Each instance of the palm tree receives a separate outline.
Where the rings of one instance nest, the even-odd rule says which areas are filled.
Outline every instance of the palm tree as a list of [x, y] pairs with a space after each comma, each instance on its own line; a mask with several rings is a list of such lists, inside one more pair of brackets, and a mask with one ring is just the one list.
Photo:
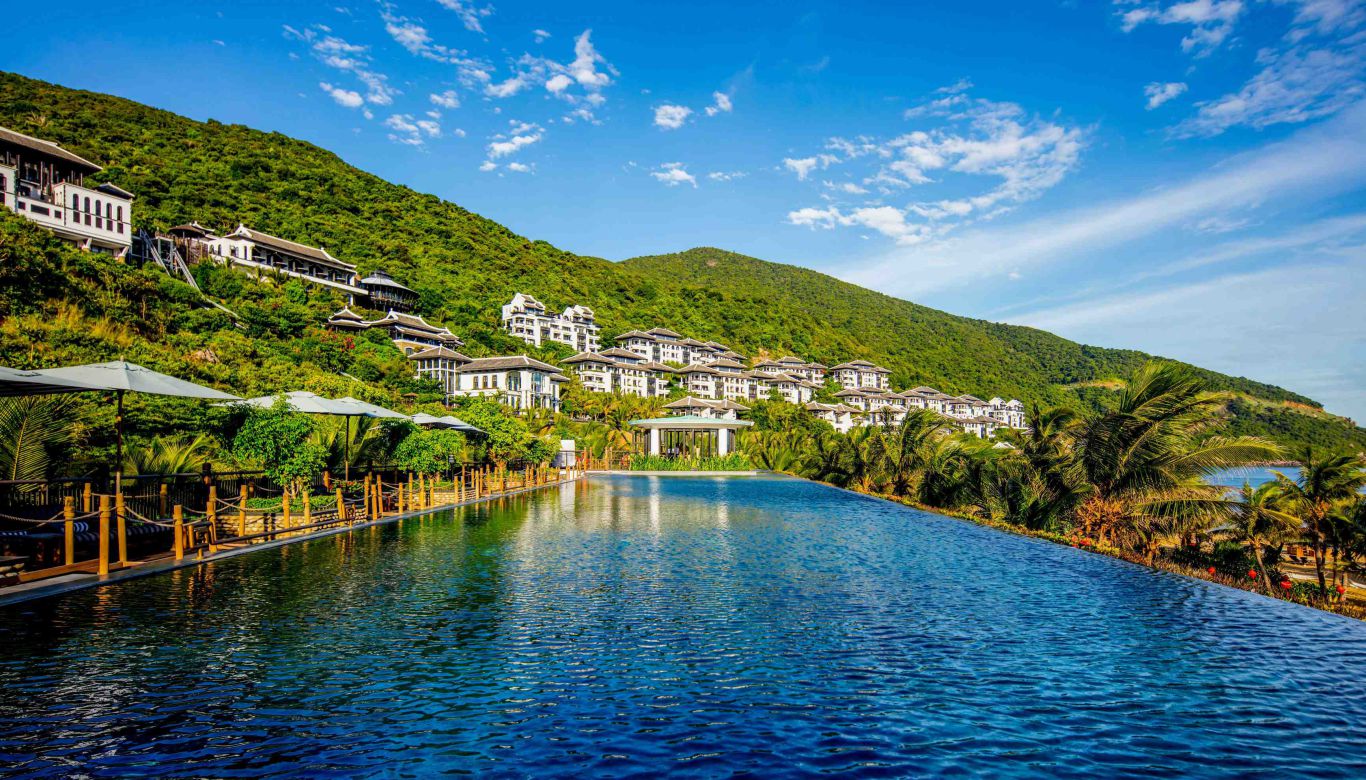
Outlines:
[[130, 446], [125, 451], [123, 467], [125, 474], [136, 475], [165, 474], [185, 474], [199, 471], [209, 459], [208, 451], [213, 440], [207, 434], [200, 434], [193, 437], [155, 437], [143, 445]]
[[1275, 482], [1267, 482], [1253, 489], [1245, 482], [1239, 493], [1238, 501], [1233, 505], [1228, 521], [1214, 531], [1247, 546], [1252, 552], [1267, 592], [1271, 593], [1272, 585], [1264, 559], [1264, 552], [1267, 548], [1278, 545], [1298, 534], [1301, 524], [1299, 518], [1284, 511], [1285, 493], [1284, 488]]
[[[1359, 569], [1359, 563], [1366, 559], [1366, 497], [1359, 497], [1356, 501], [1344, 505], [1332, 516], [1335, 557], [1343, 563], [1341, 569], [1343, 593], [1339, 596], [1339, 601], [1345, 601], [1346, 595], [1347, 578], [1352, 571]], [[1335, 571], [1335, 582], [1338, 575]]]
[[931, 455], [935, 450], [934, 442], [948, 434], [952, 429], [951, 423], [941, 415], [925, 409], [915, 409], [908, 412], [900, 424], [880, 431], [869, 440], [869, 457], [886, 480], [887, 488], [895, 495], [905, 495], [910, 494], [912, 485], [923, 473]]
[[1172, 363], [1152, 362], [1138, 369], [1126, 384], [1116, 408], [1086, 419], [1075, 431], [1074, 458], [1087, 487], [1076, 513], [1085, 531], [1103, 541], [1111, 540], [1144, 552], [1150, 562], [1161, 539], [1227, 515], [1230, 500], [1221, 489], [1206, 484], [1204, 477], [1210, 472], [1274, 458], [1279, 451], [1274, 444], [1259, 438], [1206, 436], [1207, 430], [1226, 400], [1224, 395], [1207, 392], [1202, 382], [1187, 369]]
[[1366, 483], [1366, 472], [1359, 457], [1343, 453], [1323, 453], [1315, 451], [1312, 446], [1305, 446], [1296, 453], [1302, 470], [1299, 477], [1293, 480], [1276, 471], [1277, 481], [1304, 522], [1305, 530], [1314, 551], [1316, 573], [1320, 590], [1326, 592], [1327, 582], [1325, 571], [1326, 558], [1330, 543], [1330, 516], [1338, 506], [1355, 500]]
[[0, 399], [0, 477], [7, 480], [41, 480], [49, 477], [50, 457], [54, 449], [70, 440], [71, 430], [68, 414], [72, 404], [68, 396], [32, 396]]

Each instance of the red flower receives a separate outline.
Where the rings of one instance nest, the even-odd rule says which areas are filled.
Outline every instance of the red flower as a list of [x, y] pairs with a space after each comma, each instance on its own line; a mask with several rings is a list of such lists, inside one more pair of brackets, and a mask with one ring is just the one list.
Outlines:
[[1210, 566], [1207, 570], [1210, 575], [1212, 575], [1216, 574], [1216, 568], [1212, 566]]
[[1290, 590], [1293, 586], [1291, 582], [1287, 579], [1288, 580], [1283, 580], [1280, 584], [1282, 588], [1286, 590]]
[[1335, 589], [1338, 594], [1345, 594], [1346, 591], [1344, 586], [1338, 584]]
[[1257, 579], [1257, 573], [1254, 569], [1249, 569], [1247, 574], [1250, 579]]

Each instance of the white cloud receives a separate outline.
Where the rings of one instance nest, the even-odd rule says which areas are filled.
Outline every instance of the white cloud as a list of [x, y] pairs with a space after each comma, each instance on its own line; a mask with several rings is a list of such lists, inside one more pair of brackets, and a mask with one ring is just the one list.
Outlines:
[[447, 109], [457, 109], [460, 105], [460, 101], [457, 93], [453, 90], [447, 90], [441, 93], [433, 93], [429, 95], [430, 102], [440, 107]]
[[490, 159], [495, 159], [513, 154], [523, 148], [540, 142], [544, 136], [543, 130], [538, 124], [519, 122], [514, 120], [510, 122], [510, 129], [508, 133], [495, 135], [491, 143], [487, 147]]
[[656, 171], [651, 171], [650, 175], [667, 186], [674, 187], [685, 183], [697, 188], [697, 183], [695, 177], [686, 171], [684, 164], [679, 162], [663, 163]]
[[393, 131], [388, 137], [392, 141], [413, 146], [422, 146], [427, 138], [435, 138], [440, 137], [440, 127], [437, 122], [429, 119], [415, 120], [413, 116], [408, 114], [393, 114], [382, 123]]
[[479, 166], [479, 170], [483, 172], [488, 172], [494, 170], [499, 166], [491, 161], [486, 160]]
[[505, 98], [510, 97], [524, 90], [530, 84], [525, 75], [519, 74], [497, 83], [490, 83], [485, 86], [485, 95], [496, 98]]
[[715, 116], [720, 113], [728, 113], [732, 111], [733, 105], [731, 97], [725, 93], [718, 91], [713, 93], [713, 104], [705, 109], [705, 114], [709, 117]]
[[811, 172], [817, 169], [824, 169], [835, 163], [839, 162], [839, 158], [829, 154], [819, 154], [811, 157], [801, 158], [784, 158], [783, 163], [785, 168], [795, 173], [799, 180], [805, 180]]
[[908, 223], [902, 211], [891, 206], [874, 206], [854, 209], [846, 213], [834, 206], [821, 209], [806, 207], [789, 212], [786, 219], [789, 224], [814, 228], [831, 229], [837, 226], [868, 228], [895, 240], [898, 245], [913, 245], [926, 240], [933, 232], [931, 228], [922, 224]]
[[997, 229], [980, 228], [951, 240], [938, 240], [912, 250], [890, 253], [848, 275], [851, 281], [874, 285], [885, 291], [911, 295], [976, 283], [1007, 270], [1049, 265], [1125, 243], [1216, 214], [1245, 211], [1278, 198], [1302, 206], [1306, 197], [1323, 198], [1366, 183], [1366, 104], [1322, 125], [1306, 129], [1285, 141], [1228, 159], [1215, 168], [1164, 189]]
[[302, 31], [288, 25], [283, 25], [284, 37], [307, 44], [312, 55], [327, 67], [351, 74], [367, 88], [364, 97], [366, 102], [377, 105], [390, 105], [400, 92], [388, 84], [387, 76], [372, 70], [368, 47], [351, 43], [331, 34], [331, 29], [323, 25], [315, 25]]
[[1258, 129], [1285, 123], [1300, 123], [1336, 113], [1359, 100], [1366, 92], [1362, 76], [1366, 58], [1366, 39], [1359, 39], [1353, 44], [1340, 47], [1311, 48], [1306, 46], [1296, 46], [1284, 51], [1263, 50], [1257, 57], [1262, 68], [1238, 91], [1213, 100], [1198, 103], [1197, 115], [1174, 127], [1173, 134], [1182, 137], [1217, 135], [1234, 126], [1244, 125]]
[[823, 182], [823, 186], [829, 189], [846, 194], [859, 195], [863, 195], [868, 193], [867, 189], [852, 182], [843, 182], [837, 183], [829, 180]]
[[326, 93], [338, 104], [344, 107], [351, 108], [360, 108], [364, 103], [364, 97], [357, 92], [337, 87], [323, 81], [319, 86]]
[[598, 64], [608, 65], [606, 60], [595, 48], [590, 40], [591, 29], [585, 31], [575, 39], [575, 59], [569, 66], [569, 72], [579, 84], [590, 90], [599, 90], [611, 84], [612, 80], [608, 73], [597, 69]]
[[473, 32], [483, 33], [481, 19], [491, 16], [494, 10], [492, 6], [479, 7], [464, 0], [437, 0], [438, 4], [455, 13], [461, 20], [466, 29]]
[[518, 162], [512, 162], [507, 165], [507, 170], [515, 172], [528, 173], [533, 171], [533, 166], [532, 166]]
[[550, 32], [541, 29], [536, 29], [532, 31], [535, 42], [539, 44], [552, 37]]
[[664, 104], [654, 108], [654, 125], [663, 129], [676, 129], [682, 127], [693, 112], [691, 108], [680, 105]]
[[1132, 0], [1116, 0], [1116, 4], [1127, 9], [1120, 13], [1122, 30], [1129, 32], [1142, 24], [1178, 25], [1190, 28], [1181, 42], [1182, 50], [1203, 55], [1222, 44], [1232, 33], [1236, 22], [1247, 7], [1242, 0], [1186, 0], [1165, 5], [1155, 2], [1135, 6]]
[[1152, 82], [1143, 89], [1147, 98], [1146, 109], [1152, 110], [1177, 97], [1188, 90], [1187, 84], [1180, 82], [1168, 82], [1164, 83]]
[[715, 172], [711, 172], [707, 174], [708, 179], [713, 181], [724, 182], [732, 181], [746, 177], [748, 173], [741, 171], [719, 171]]
[[558, 94], [572, 85], [574, 81], [568, 74], [557, 74], [546, 81], [545, 88], [552, 93]]

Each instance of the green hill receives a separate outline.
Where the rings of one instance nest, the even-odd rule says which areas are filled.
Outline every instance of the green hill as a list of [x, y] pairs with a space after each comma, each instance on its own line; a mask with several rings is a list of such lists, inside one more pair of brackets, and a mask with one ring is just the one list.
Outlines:
[[[748, 355], [793, 353], [828, 363], [863, 357], [889, 366], [896, 386], [930, 384], [949, 392], [1095, 405], [1106, 403], [1104, 385], [1150, 357], [1140, 352], [1087, 347], [1041, 331], [959, 317], [864, 289], [815, 272], [707, 248], [616, 263], [578, 255], [516, 235], [506, 227], [447, 202], [359, 171], [324, 149], [289, 137], [211, 121], [199, 122], [116, 97], [69, 89], [11, 74], [0, 74], [0, 125], [52, 140], [106, 167], [100, 176], [136, 193], [135, 220], [145, 228], [162, 228], [192, 220], [227, 230], [239, 223], [327, 249], [360, 267], [362, 273], [382, 267], [421, 294], [420, 312], [465, 338], [472, 353], [527, 349], [498, 331], [499, 307], [517, 291], [532, 293], [554, 307], [580, 302], [594, 307], [607, 334], [664, 325], [701, 339], [719, 340]], [[379, 395], [412, 390], [403, 362], [377, 342], [341, 353], [317, 327], [338, 298], [323, 290], [257, 284], [229, 272], [201, 271], [201, 287], [242, 315], [245, 331], [223, 313], [197, 310], [186, 286], [135, 275], [132, 298], [99, 291], [100, 275], [128, 273], [100, 267], [101, 260], [76, 260], [27, 235], [26, 227], [7, 227], [0, 237], [25, 244], [29, 263], [40, 244], [54, 268], [81, 265], [91, 275], [82, 294], [63, 286], [60, 272], [41, 287], [49, 314], [64, 303], [133, 333], [108, 342], [88, 337], [59, 348], [24, 334], [12, 321], [0, 332], [0, 359], [22, 364], [134, 354], [214, 376], [246, 393], [327, 381], [340, 371], [368, 382]], [[1316, 401], [1254, 380], [1204, 372], [1214, 386], [1247, 396], [1231, 408], [1241, 428], [1291, 438], [1366, 448], [1366, 431], [1323, 412]], [[35, 327], [54, 327], [52, 317], [32, 314], [40, 296], [17, 295], [9, 301], [12, 318], [27, 309]], [[233, 361], [269, 361], [270, 370], [250, 369]], [[541, 355], [566, 354], [553, 346]]]

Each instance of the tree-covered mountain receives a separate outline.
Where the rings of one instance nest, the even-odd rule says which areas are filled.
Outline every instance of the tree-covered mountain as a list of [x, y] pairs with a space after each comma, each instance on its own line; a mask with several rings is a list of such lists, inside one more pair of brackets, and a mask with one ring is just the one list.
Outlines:
[[[0, 74], [0, 125], [57, 142], [105, 167], [99, 177], [136, 193], [134, 220], [143, 228], [162, 229], [191, 220], [227, 230], [239, 223], [326, 249], [366, 271], [382, 268], [421, 294], [421, 314], [458, 332], [473, 353], [523, 349], [498, 330], [499, 307], [518, 291], [532, 293], [554, 308], [577, 302], [593, 306], [607, 336], [629, 329], [664, 325], [700, 339], [720, 341], [747, 355], [793, 353], [829, 364], [861, 357], [890, 367], [895, 386], [932, 385], [948, 392], [1094, 405], [1106, 403], [1105, 381], [1128, 373], [1149, 357], [1141, 352], [1085, 346], [1033, 329], [959, 317], [871, 291], [815, 272], [707, 248], [620, 262], [582, 256], [527, 238], [452, 203], [393, 184], [348, 165], [333, 153], [302, 141], [237, 125], [196, 121], [117, 97], [70, 89], [10, 74]], [[224, 299], [245, 300], [246, 333], [217, 314], [167, 316], [150, 338], [175, 345], [179, 356], [200, 340], [183, 328], [232, 328], [214, 338], [235, 343], [232, 354], [248, 360], [253, 351], [236, 340], [288, 340], [319, 324], [321, 312], [335, 301], [313, 290], [302, 301], [281, 300], [218, 275], [201, 285]], [[1243, 395], [1232, 409], [1243, 429], [1366, 448], [1366, 431], [1323, 412], [1315, 401], [1272, 385], [1205, 371], [1211, 384]], [[301, 346], [268, 350], [275, 360], [310, 370], [356, 373]], [[402, 364], [376, 355], [362, 378], [395, 390]], [[0, 343], [0, 356], [12, 358], [23, 350]]]

